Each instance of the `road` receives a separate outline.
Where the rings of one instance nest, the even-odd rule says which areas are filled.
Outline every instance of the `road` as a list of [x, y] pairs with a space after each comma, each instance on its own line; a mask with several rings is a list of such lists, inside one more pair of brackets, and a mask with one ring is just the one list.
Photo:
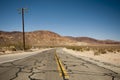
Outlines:
[[[57, 51], [54, 49], [50, 49], [52, 50], [47, 50], [38, 54], [34, 55], [18, 60], [1, 64], [0, 65], [0, 80], [66, 80], [66, 76], [68, 80], [120, 80], [120, 75], [114, 72], [109, 70], [102, 67], [100, 67], [87, 61], [85, 61], [79, 58], [77, 58], [69, 54], [65, 54], [65, 52], [60, 49], [57, 49]], [[63, 73], [62, 70], [60, 68], [59, 61], [57, 59], [58, 58], [62, 64], [61, 65], [63, 69]], [[57, 58], [56, 59], [55, 53], [57, 56]], [[61, 74], [64, 73], [65, 73], [65, 75]]]

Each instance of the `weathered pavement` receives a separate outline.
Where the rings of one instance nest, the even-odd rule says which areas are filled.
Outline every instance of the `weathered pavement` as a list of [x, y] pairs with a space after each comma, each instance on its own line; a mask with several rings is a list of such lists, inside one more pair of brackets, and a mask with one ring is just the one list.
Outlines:
[[55, 50], [48, 50], [50, 51], [45, 51], [39, 54], [29, 57], [19, 60], [11, 62], [5, 63], [0, 65], [0, 80], [62, 80], [62, 77], [59, 76], [59, 73], [55, 58], [54, 53], [55, 55]]
[[62, 49], [58, 49], [57, 52], [59, 57], [63, 63], [66, 69], [69, 76], [69, 80], [120, 80], [120, 74], [114, 72], [105, 68], [98, 66], [90, 62], [84, 60], [80, 58], [78, 58], [69, 54], [69, 53], [64, 52], [66, 51], [62, 51]]
[[[1, 64], [0, 65], [0, 80], [66, 80], [62, 77], [60, 76], [59, 72], [58, 64], [56, 62], [55, 53], [55, 49], [50, 50], [46, 51], [45, 51], [35, 55], [27, 57], [27, 58], [22, 59], [14, 61]], [[116, 73], [104, 68], [83, 60], [79, 58], [77, 58], [69, 54], [67, 54], [63, 51], [61, 49], [57, 49], [57, 52], [56, 50], [59, 59], [60, 59], [68, 74], [66, 75], [69, 76], [69, 80], [120, 80], [120, 75]]]

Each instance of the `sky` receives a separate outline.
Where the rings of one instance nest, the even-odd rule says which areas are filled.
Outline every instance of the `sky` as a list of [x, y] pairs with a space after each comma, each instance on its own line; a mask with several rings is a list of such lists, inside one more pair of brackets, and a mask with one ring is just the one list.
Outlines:
[[22, 31], [22, 18], [20, 13], [20, 9], [23, 8], [27, 8], [27, 11], [26, 11], [24, 16], [25, 20], [25, 30], [26, 32], [38, 30], [47, 30], [55, 32], [63, 36], [68, 36], [83, 37], [81, 36], [91, 37], [97, 39], [104, 40], [108, 39], [120, 41], [120, 0], [0, 0], [0, 30], [5, 31]]

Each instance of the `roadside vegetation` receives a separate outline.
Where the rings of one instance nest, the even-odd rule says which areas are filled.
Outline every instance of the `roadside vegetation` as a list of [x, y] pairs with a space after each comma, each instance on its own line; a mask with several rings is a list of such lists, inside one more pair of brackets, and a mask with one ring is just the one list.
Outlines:
[[[4, 52], [8, 51], [22, 51], [23, 49], [23, 45], [20, 43], [16, 44], [10, 44], [4, 45], [0, 45], [0, 52], [6, 53]], [[26, 45], [25, 49], [27, 50], [31, 48], [31, 46], [27, 44]]]
[[[37, 47], [37, 49], [46, 48], [53, 48], [60, 47], [64, 47], [68, 49], [71, 49], [77, 51], [84, 52], [89, 51], [87, 52], [92, 51], [94, 52], [94, 55], [97, 55], [109, 53], [120, 53], [120, 45], [118, 46], [102, 46], [104, 45], [100, 46], [33, 46], [26, 44], [26, 50], [28, 50], [32, 48], [32, 49], [36, 49]], [[18, 42], [20, 43], [14, 44], [10, 44], [4, 45], [0, 44], [0, 52], [5, 53], [5, 51], [22, 51], [23, 50], [23, 46], [22, 43]]]
[[82, 52], [87, 51], [93, 51], [95, 56], [96, 55], [97, 55], [109, 53], [119, 53], [120, 51], [120, 46], [69, 46], [65, 47], [68, 49], [72, 49], [73, 50]]

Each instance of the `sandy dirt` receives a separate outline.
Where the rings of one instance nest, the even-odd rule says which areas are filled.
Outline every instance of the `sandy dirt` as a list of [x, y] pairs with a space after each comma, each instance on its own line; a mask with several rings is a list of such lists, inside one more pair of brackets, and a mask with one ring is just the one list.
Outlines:
[[30, 52], [19, 52], [15, 53], [11, 54], [13, 53], [10, 54], [0, 55], [0, 64], [3, 63], [12, 61], [24, 58], [30, 56], [34, 55], [46, 50], [50, 50], [48, 49], [42, 49], [38, 50], [33, 50]]

